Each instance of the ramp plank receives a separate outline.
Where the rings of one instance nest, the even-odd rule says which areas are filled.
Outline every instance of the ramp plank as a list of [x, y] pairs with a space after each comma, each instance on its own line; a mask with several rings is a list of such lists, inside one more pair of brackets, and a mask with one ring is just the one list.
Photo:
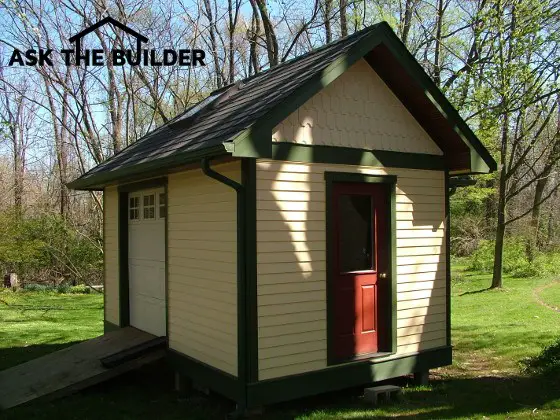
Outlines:
[[165, 349], [156, 349], [152, 352], [144, 353], [137, 358], [133, 358], [113, 368], [107, 368], [102, 365], [101, 359], [143, 344], [158, 338], [153, 335], [131, 327], [127, 327], [66, 348], [13, 367], [0, 372], [0, 409], [7, 409], [38, 398], [51, 399], [72, 393], [139, 367], [163, 357]]

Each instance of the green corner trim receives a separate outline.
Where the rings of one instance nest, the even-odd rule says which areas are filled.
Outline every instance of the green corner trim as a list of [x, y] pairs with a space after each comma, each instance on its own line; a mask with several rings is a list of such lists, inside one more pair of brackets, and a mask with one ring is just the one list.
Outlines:
[[446, 255], [445, 261], [446, 291], [446, 343], [449, 347], [451, 344], [451, 259], [450, 220], [450, 180], [449, 173], [447, 170], [445, 173], [444, 187], [445, 191], [445, 233]]
[[[102, 211], [103, 219], [103, 224], [102, 228], [103, 236], [103, 251], [104, 249], [103, 256], [103, 315], [104, 323], [107, 316], [106, 309], [106, 293], [107, 289], [106, 284], [106, 270], [105, 270], [107, 262], [105, 248], [104, 244], [107, 237], [106, 234], [106, 220], [107, 220], [106, 216], [107, 212], [106, 213], [107, 208], [106, 203], [106, 193], [104, 189], [103, 194], [103, 207]], [[118, 220], [118, 213], [117, 215], [117, 222]], [[118, 254], [116, 258], [119, 258]], [[117, 201], [118, 199], [118, 194], [117, 196]], [[118, 200], [117, 202], [117, 207], [118, 205]]]
[[386, 360], [370, 360], [343, 364], [330, 367], [325, 369], [289, 376], [252, 383], [248, 387], [248, 408], [256, 407], [353, 387], [361, 386], [388, 379], [428, 370], [433, 368], [450, 365], [452, 361], [452, 347], [446, 346], [427, 350], [412, 354], [396, 356]]
[[108, 333], [120, 329], [120, 326], [119, 326], [108, 321], [104, 320], [104, 333]]
[[247, 377], [248, 382], [256, 381], [258, 377], [258, 325], [257, 302], [257, 237], [256, 215], [257, 211], [256, 204], [256, 160], [248, 158], [242, 160], [243, 176], [243, 183], [245, 190], [245, 255], [244, 259], [245, 263], [245, 278], [246, 296], [245, 300], [246, 318], [245, 338], [246, 342], [247, 359], [246, 363], [248, 372]]
[[445, 158], [441, 155], [420, 154], [379, 150], [370, 150], [344, 147], [315, 145], [304, 145], [288, 142], [272, 142], [272, 158], [276, 160], [304, 162], [309, 163], [329, 163], [338, 164], [359, 165], [377, 167], [391, 167], [432, 170], [445, 170]]
[[[168, 245], [169, 219], [169, 206], [168, 179], [166, 178], [163, 185], [166, 203], [165, 201], [165, 207], [166, 211], [164, 223], [164, 244], [165, 272], [164, 274], [165, 278], [164, 282], [165, 310], [165, 319], [166, 337], [169, 337], [169, 293], [169, 249]], [[167, 340], [167, 348], [169, 345], [169, 340]]]
[[118, 242], [119, 246], [118, 253], [119, 275], [119, 320], [120, 327], [125, 327], [129, 325], [130, 321], [129, 288], [128, 247], [129, 249], [128, 238], [128, 192], [119, 192], [118, 193]]
[[333, 353], [334, 342], [333, 331], [334, 308], [333, 301], [333, 268], [334, 252], [332, 240], [332, 236], [334, 221], [332, 220], [331, 207], [333, 184], [341, 182], [368, 183], [387, 184], [387, 188], [389, 224], [388, 228], [389, 250], [388, 254], [389, 262], [389, 276], [390, 280], [388, 293], [390, 297], [391, 304], [389, 308], [391, 314], [386, 314], [391, 323], [387, 341], [391, 348], [380, 350], [393, 355], [397, 349], [397, 296], [396, 243], [396, 189], [397, 177], [392, 175], [369, 175], [357, 173], [333, 172], [325, 172], [324, 176], [326, 184], [326, 245], [327, 267], [326, 277], [327, 285], [327, 364], [332, 365], [337, 365], [349, 363], [337, 361]]
[[239, 401], [240, 397], [240, 387], [238, 383], [238, 379], [234, 376], [228, 373], [201, 362], [172, 349], [167, 350], [166, 358], [171, 367], [183, 375], [190, 378], [198, 384], [216, 392], [234, 401]]

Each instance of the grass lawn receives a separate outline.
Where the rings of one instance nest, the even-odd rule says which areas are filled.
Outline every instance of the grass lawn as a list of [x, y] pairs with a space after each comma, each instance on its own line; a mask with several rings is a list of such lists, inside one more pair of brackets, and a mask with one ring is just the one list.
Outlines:
[[92, 338], [103, 333], [103, 297], [101, 293], [87, 294], [60, 294], [53, 292], [45, 292], [13, 293], [9, 291], [1, 291], [0, 296], [0, 370], [18, 364], [77, 342]]
[[[464, 272], [460, 266], [455, 266], [453, 272], [452, 309], [454, 365], [432, 371], [431, 385], [427, 387], [408, 386], [405, 379], [398, 382], [405, 387], [402, 402], [385, 404], [378, 408], [370, 408], [360, 400], [360, 390], [351, 390], [268, 407], [263, 418], [312, 420], [335, 419], [408, 418], [430, 419], [435, 418], [487, 419], [520, 418], [560, 418], [560, 380], [527, 376], [521, 372], [519, 361], [526, 357], [536, 355], [544, 346], [553, 342], [560, 334], [560, 313], [538, 302], [534, 291], [539, 290], [540, 299], [551, 305], [557, 302], [559, 286], [543, 287], [553, 283], [552, 278], [522, 279], [505, 278], [503, 290], [482, 291], [490, 284], [490, 275]], [[172, 391], [172, 375], [163, 365], [155, 365], [145, 370], [134, 372], [62, 400], [20, 407], [2, 414], [4, 419], [91, 419], [129, 419], [152, 416], [159, 419], [208, 419], [221, 418], [234, 407], [231, 403], [219, 397], [207, 397], [195, 392], [180, 398]], [[99, 296], [77, 295], [15, 294], [5, 291], [0, 297], [7, 305], [0, 302], [0, 320], [9, 320], [0, 324], [0, 369], [21, 362], [63, 345], [95, 336], [101, 332], [101, 300]], [[44, 307], [58, 307], [48, 311]]]
[[552, 308], [560, 312], [560, 281], [558, 282], [552, 283], [542, 288], [538, 291], [538, 295], [541, 300]]

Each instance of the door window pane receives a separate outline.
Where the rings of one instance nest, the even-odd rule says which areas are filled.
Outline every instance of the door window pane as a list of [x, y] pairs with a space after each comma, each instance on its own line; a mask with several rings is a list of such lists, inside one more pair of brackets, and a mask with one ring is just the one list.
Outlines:
[[155, 217], [155, 194], [152, 194], [148, 195], [144, 195], [143, 198], [143, 218], [146, 219], [154, 219]]
[[130, 197], [129, 200], [129, 219], [131, 220], [135, 220], [139, 219], [140, 198], [138, 197]]
[[339, 238], [338, 236], [339, 263], [341, 272], [347, 272], [369, 270], [374, 270], [374, 264], [373, 251], [374, 247], [372, 200], [371, 196], [365, 195], [340, 195], [338, 200], [339, 218]]

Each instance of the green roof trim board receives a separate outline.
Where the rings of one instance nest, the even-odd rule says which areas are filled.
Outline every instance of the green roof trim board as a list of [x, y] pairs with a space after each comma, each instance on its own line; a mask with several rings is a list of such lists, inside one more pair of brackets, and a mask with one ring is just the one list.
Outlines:
[[336, 79], [358, 60], [366, 60], [441, 149], [444, 154], [444, 166], [451, 174], [488, 173], [496, 170], [496, 163], [488, 151], [398, 38], [386, 22], [381, 22], [347, 37], [326, 45], [245, 80], [211, 93], [212, 100], [197, 104], [68, 184], [68, 188], [98, 190], [112, 184], [160, 175], [200, 161], [202, 158], [222, 156], [264, 158], [274, 158], [272, 135], [272, 129], [313, 96]]

